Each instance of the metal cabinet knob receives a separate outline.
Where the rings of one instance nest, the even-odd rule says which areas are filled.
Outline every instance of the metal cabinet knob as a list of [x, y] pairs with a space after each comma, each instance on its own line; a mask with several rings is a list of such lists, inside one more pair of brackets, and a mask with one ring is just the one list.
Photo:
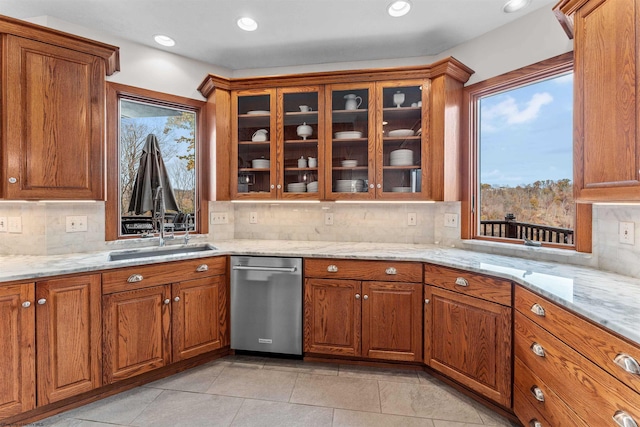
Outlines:
[[535, 314], [542, 317], [545, 317], [545, 310], [542, 306], [537, 303], [536, 303], [534, 304], [533, 304], [530, 310]]
[[627, 372], [636, 375], [640, 375], [640, 366], [636, 360], [632, 356], [622, 353], [620, 353], [615, 357], [613, 361], [619, 366], [623, 368]]
[[282, 187], [281, 183], [280, 185], [279, 183], [276, 187], [278, 188], [276, 189], [281, 189]]
[[272, 184], [270, 187], [272, 189], [276, 188], [274, 187], [276, 186]]
[[536, 419], [531, 419], [529, 423], [529, 427], [543, 427], [542, 423], [540, 422]]
[[163, 301], [163, 302], [165, 305], [169, 304], [171, 300], [168, 298]]
[[355, 296], [356, 299], [360, 299], [361, 297], [362, 296], [358, 293], [356, 293]]
[[46, 303], [46, 299], [44, 298], [39, 299], [37, 302], [39, 305], [44, 305]]
[[539, 344], [534, 342], [530, 347], [533, 353], [538, 356], [541, 357], [545, 357], [545, 351], [543, 347]]
[[132, 275], [128, 277], [127, 282], [132, 283], [140, 282], [145, 278], [140, 274], [132, 274]]
[[385, 272], [388, 275], [396, 275], [397, 273], [397, 269], [394, 267], [390, 267], [386, 269]]
[[368, 300], [369, 298], [369, 296], [365, 294], [363, 297], [364, 300]]
[[382, 188], [382, 184], [379, 183], [375, 186], [379, 189]]
[[174, 296], [174, 301], [177, 302], [181, 301], [180, 300], [180, 297], [176, 296], [175, 298]]
[[330, 265], [327, 267], [327, 271], [330, 272], [338, 272], [338, 267], [335, 265]]
[[636, 421], [630, 415], [623, 411], [619, 410], [614, 413], [613, 419], [619, 427], [638, 427], [638, 425]]
[[373, 189], [374, 188], [374, 184], [372, 182], [370, 185], [369, 183], [369, 188]]
[[424, 300], [425, 304], [429, 304], [430, 302], [430, 300], [428, 299], [426, 299]]
[[538, 387], [535, 385], [533, 386], [532, 386], [530, 390], [531, 392], [535, 398], [537, 400], [540, 402], [544, 402], [545, 400], [544, 394], [542, 390]]
[[196, 269], [197, 272], [205, 272], [209, 269], [207, 264], [200, 264]]
[[31, 302], [30, 301], [26, 301], [21, 304], [23, 306], [21, 307], [27, 308], [31, 306]]
[[459, 286], [468, 287], [469, 285], [468, 281], [462, 277], [457, 277], [455, 281], [455, 284]]
[[9, 183], [14, 184], [18, 181], [17, 180], [15, 177], [9, 177], [8, 180]]

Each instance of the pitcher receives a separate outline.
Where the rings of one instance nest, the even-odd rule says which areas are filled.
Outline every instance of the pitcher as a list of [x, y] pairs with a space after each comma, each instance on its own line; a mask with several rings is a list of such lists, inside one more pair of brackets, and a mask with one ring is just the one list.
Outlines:
[[356, 95], [357, 94], [348, 94], [344, 96], [344, 99], [346, 99], [345, 110], [355, 110], [359, 108], [362, 102], [362, 98], [361, 97]]

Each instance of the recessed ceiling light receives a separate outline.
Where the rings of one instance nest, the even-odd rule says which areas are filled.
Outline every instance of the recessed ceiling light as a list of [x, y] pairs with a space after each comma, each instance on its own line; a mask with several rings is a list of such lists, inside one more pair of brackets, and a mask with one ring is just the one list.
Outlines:
[[410, 11], [411, 7], [411, 2], [408, 0], [397, 0], [390, 4], [387, 10], [389, 14], [393, 17], [398, 17], [406, 15]]
[[154, 39], [158, 44], [169, 47], [173, 46], [177, 43], [171, 37], [164, 35], [159, 34], [154, 36]]
[[242, 30], [249, 31], [254, 31], [256, 30], [258, 26], [257, 22], [253, 19], [249, 17], [242, 17], [237, 20], [237, 24]]
[[508, 13], [516, 12], [517, 11], [524, 8], [530, 4], [531, 0], [509, 0], [504, 4], [503, 8], [503, 12]]

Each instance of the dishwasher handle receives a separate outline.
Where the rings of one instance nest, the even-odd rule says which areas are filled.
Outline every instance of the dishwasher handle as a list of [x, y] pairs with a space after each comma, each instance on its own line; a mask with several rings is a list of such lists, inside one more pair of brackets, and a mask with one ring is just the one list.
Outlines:
[[234, 265], [232, 270], [238, 270], [261, 271], [267, 271], [284, 272], [293, 273], [297, 271], [297, 266], [289, 267], [279, 267], [257, 266], [252, 266]]

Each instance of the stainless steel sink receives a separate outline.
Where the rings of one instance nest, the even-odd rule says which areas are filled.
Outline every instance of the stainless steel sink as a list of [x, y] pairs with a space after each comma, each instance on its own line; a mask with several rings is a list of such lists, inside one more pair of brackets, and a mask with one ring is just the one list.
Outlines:
[[108, 259], [110, 261], [130, 260], [135, 259], [165, 256], [195, 253], [206, 251], [213, 251], [218, 249], [216, 247], [208, 244], [202, 245], [170, 247], [146, 248], [137, 250], [114, 252], [110, 253]]

